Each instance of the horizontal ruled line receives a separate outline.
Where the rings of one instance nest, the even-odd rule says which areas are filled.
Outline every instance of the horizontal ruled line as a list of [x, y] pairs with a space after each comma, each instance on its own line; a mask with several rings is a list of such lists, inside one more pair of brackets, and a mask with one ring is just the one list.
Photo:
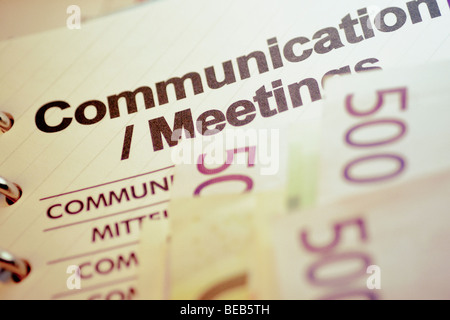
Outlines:
[[174, 165], [156, 170], [141, 174], [121, 179], [108, 182], [101, 184], [72, 191], [42, 198], [39, 200], [42, 201], [62, 196], [79, 192], [99, 187], [123, 181], [147, 175], [166, 170], [173, 168], [174, 168]]
[[46, 232], [69, 227], [94, 221], [108, 218], [114, 216], [119, 215], [130, 212], [135, 211], [146, 208], [169, 202], [169, 200], [165, 200], [159, 202], [144, 206], [137, 207], [135, 208], [126, 210], [111, 214], [102, 216], [100, 217], [89, 219], [68, 224], [58, 226], [42, 230], [44, 231], [42, 232]]
[[57, 299], [69, 296], [83, 293], [110, 286], [122, 283], [130, 282], [136, 280], [137, 280], [137, 276], [131, 276], [133, 277], [129, 277], [108, 282], [80, 289], [75, 289], [70, 291], [59, 293], [56, 294], [52, 296], [52, 299]]
[[132, 242], [116, 246], [107, 248], [85, 253], [81, 253], [77, 255], [61, 258], [47, 262], [48, 265], [56, 264], [62, 262], [79, 258], [98, 254], [103, 253], [114, 250], [127, 247], [130, 246], [139, 244], [139, 241], [136, 241]]

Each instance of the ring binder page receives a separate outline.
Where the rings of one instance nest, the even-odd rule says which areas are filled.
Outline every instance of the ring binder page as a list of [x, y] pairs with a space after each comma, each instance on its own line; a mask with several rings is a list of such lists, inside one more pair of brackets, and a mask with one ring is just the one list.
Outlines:
[[[76, 5], [83, 9], [83, 21], [114, 12], [115, 11], [143, 1], [135, 0], [78, 0], [75, 2], [68, 0], [42, 0], [38, 2], [25, 0], [17, 0], [15, 1], [4, 1], [0, 2], [0, 12], [2, 12], [2, 25], [8, 27], [0, 29], [0, 40], [41, 32], [50, 29], [64, 26], [66, 22], [68, 8], [72, 5]], [[35, 14], [39, 12], [43, 14]]]
[[[29, 262], [31, 273], [19, 283], [0, 276], [0, 299], [146, 299], [137, 289], [137, 269], [142, 258], [137, 253], [140, 226], [171, 216], [167, 210], [174, 174], [173, 153], [177, 144], [173, 131], [197, 137], [221, 124], [227, 128], [256, 127], [279, 128], [296, 121], [306, 114], [320, 114], [322, 81], [325, 74], [352, 73], [379, 68], [386, 69], [448, 59], [450, 52], [448, 2], [441, 0], [407, 6], [408, 1], [378, 1], [375, 9], [370, 1], [352, 0], [344, 4], [334, 1], [317, 2], [252, 0], [248, 1], [168, 0], [147, 3], [125, 11], [84, 23], [79, 30], [63, 28], [0, 42], [0, 110], [14, 116], [14, 126], [0, 137], [0, 174], [20, 187], [23, 194], [15, 204], [0, 208], [0, 247]], [[392, 8], [385, 22], [372, 28], [373, 34], [359, 24], [366, 12], [374, 17], [384, 9]], [[276, 107], [272, 91], [279, 87], [284, 87], [286, 106]]]
[[0, 178], [0, 194], [4, 199], [4, 200], [2, 204], [4, 206], [9, 206], [15, 204], [20, 198], [22, 194], [22, 192], [20, 188], [15, 184], [1, 177]]

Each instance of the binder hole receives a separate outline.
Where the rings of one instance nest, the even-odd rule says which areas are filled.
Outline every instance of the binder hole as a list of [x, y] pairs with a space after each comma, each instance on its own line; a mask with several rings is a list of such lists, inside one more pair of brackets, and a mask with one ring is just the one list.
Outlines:
[[25, 279], [30, 273], [31, 271], [31, 266], [27, 260], [23, 260], [26, 269], [26, 273], [21, 275], [16, 273], [13, 273], [11, 276], [13, 282], [18, 283]]
[[4, 133], [11, 129], [14, 123], [14, 119], [12, 115], [8, 113], [4, 112], [0, 112], [0, 132], [3, 133]]

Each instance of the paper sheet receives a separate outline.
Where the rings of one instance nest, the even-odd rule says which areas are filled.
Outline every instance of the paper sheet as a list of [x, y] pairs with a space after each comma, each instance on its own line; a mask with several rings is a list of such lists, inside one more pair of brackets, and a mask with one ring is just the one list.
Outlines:
[[[0, 209], [0, 245], [28, 260], [32, 268], [30, 275], [19, 284], [0, 283], [0, 297], [4, 299], [25, 298], [49, 299], [140, 298], [135, 286], [138, 280], [135, 270], [140, 258], [134, 251], [139, 241], [139, 224], [165, 218], [171, 183], [172, 157], [168, 142], [162, 137], [163, 149], [156, 151], [159, 139], [151, 137], [149, 121], [163, 117], [173, 130], [175, 113], [192, 114], [193, 122], [205, 112], [216, 109], [228, 115], [225, 124], [231, 128], [239, 121], [238, 109], [229, 109], [236, 102], [246, 100], [255, 105], [254, 125], [278, 128], [304, 116], [314, 114], [321, 105], [320, 98], [312, 103], [305, 86], [302, 90], [300, 103], [298, 91], [287, 97], [287, 109], [281, 104], [273, 117], [266, 117], [262, 99], [258, 104], [253, 98], [262, 86], [269, 92], [281, 82], [288, 96], [288, 86], [306, 79], [318, 87], [324, 74], [335, 69], [354, 71], [376, 66], [387, 69], [398, 65], [409, 66], [430, 61], [447, 59], [450, 52], [448, 2], [440, 0], [429, 11], [426, 5], [420, 8], [422, 21], [414, 24], [405, 2], [379, 1], [375, 9], [369, 1], [313, 3], [294, 1], [184, 1], [172, 0], [151, 3], [83, 24], [80, 30], [60, 29], [0, 42], [0, 106], [3, 111], [11, 113], [15, 119], [14, 127], [0, 137], [0, 174], [21, 186], [24, 196], [13, 206]], [[393, 32], [388, 11], [384, 11], [386, 20], [374, 37], [353, 44], [350, 29], [345, 33], [339, 26], [347, 15], [357, 21], [359, 9], [366, 7], [371, 15], [393, 6], [399, 16]], [[123, 97], [120, 101], [119, 117], [113, 103], [122, 92], [133, 91], [144, 86], [152, 89], [154, 101], [137, 99], [137, 112], [128, 113]], [[203, 89], [186, 83], [184, 98], [181, 89], [175, 94], [172, 84], [167, 85], [167, 98], [160, 84], [158, 97], [156, 84], [194, 72], [199, 74]], [[218, 81], [223, 80], [222, 63], [228, 61], [233, 65], [235, 80], [217, 90], [205, 80], [205, 69], [214, 66]], [[72, 119], [67, 128], [49, 134], [37, 128], [36, 117], [41, 107], [55, 101], [65, 101], [45, 112], [39, 121], [54, 129]], [[67, 281], [72, 274], [66, 272], [71, 265], [81, 267], [81, 289], [69, 289]], [[239, 70], [237, 58], [261, 51], [268, 65], [261, 64], [259, 70], [253, 58], [247, 70], [242, 58]], [[274, 48], [276, 42], [283, 62], [281, 67]], [[270, 97], [271, 110], [276, 109], [274, 98]], [[310, 93], [314, 97], [319, 98], [317, 90]], [[340, 34], [341, 46], [337, 41], [336, 32]], [[159, 127], [153, 122], [153, 132]]]

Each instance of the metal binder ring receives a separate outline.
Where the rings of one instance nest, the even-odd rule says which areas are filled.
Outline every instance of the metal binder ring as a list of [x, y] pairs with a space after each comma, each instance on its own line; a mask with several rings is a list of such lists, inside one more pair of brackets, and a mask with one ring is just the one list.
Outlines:
[[19, 259], [7, 251], [0, 248], [0, 271], [8, 271], [11, 273], [11, 277], [14, 282], [19, 282], [26, 278], [30, 272], [31, 268], [29, 264], [26, 260]]
[[22, 193], [22, 192], [19, 186], [1, 177], [0, 178], [0, 194], [4, 194], [7, 205], [12, 205], [21, 197]]
[[14, 120], [11, 114], [3, 112], [0, 111], [0, 132], [4, 133], [5, 132], [9, 130], [10, 130], [14, 123]]

